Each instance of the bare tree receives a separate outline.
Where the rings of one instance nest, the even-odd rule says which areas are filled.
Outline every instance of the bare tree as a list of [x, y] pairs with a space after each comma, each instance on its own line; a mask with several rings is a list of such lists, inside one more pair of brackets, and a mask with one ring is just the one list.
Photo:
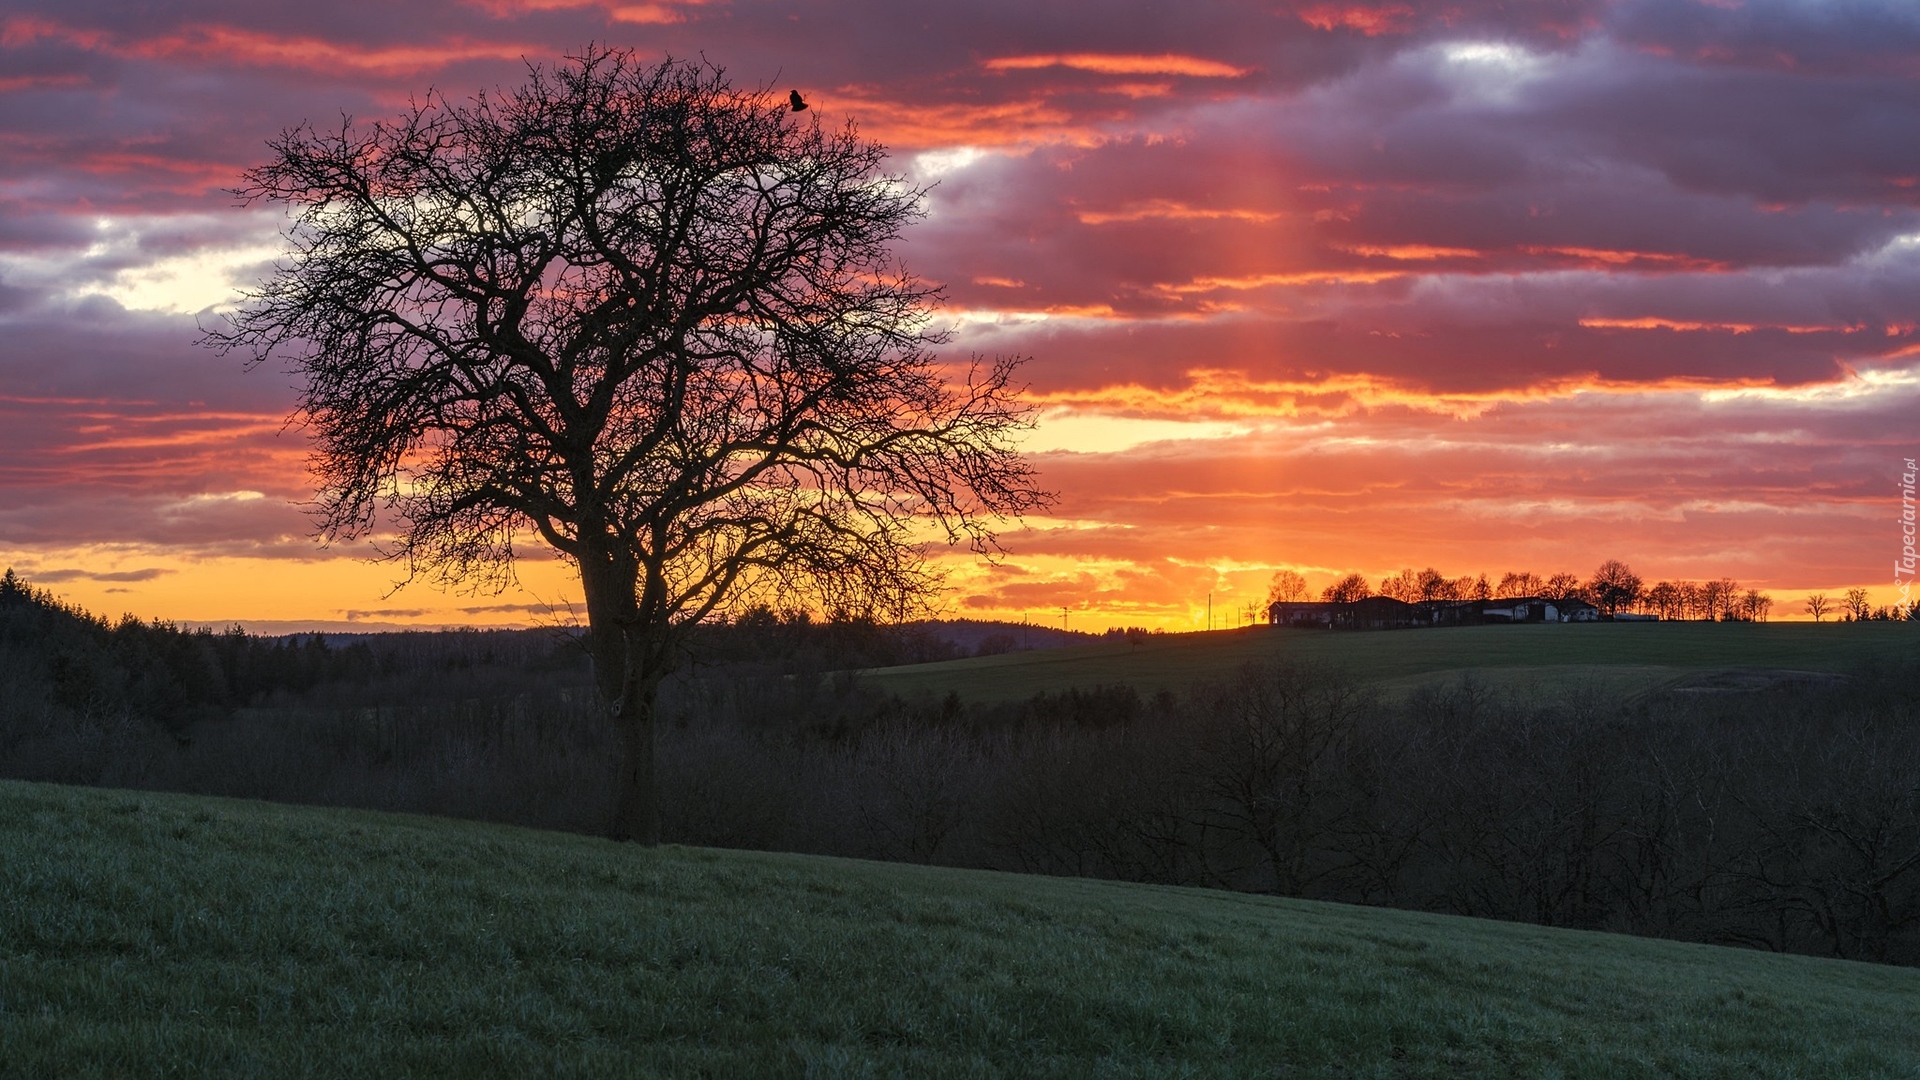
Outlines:
[[1543, 595], [1546, 583], [1537, 575], [1529, 571], [1505, 573], [1496, 588], [1496, 595], [1505, 598], [1517, 598]]
[[1217, 826], [1263, 855], [1270, 888], [1282, 894], [1296, 894], [1317, 876], [1309, 861], [1316, 846], [1324, 846], [1326, 832], [1338, 826], [1345, 808], [1337, 792], [1342, 779], [1332, 765], [1351, 739], [1358, 721], [1372, 700], [1353, 680], [1301, 667], [1244, 668], [1233, 680], [1199, 701], [1194, 727], [1203, 731], [1195, 778], [1210, 797]]
[[1421, 599], [1419, 574], [1411, 568], [1406, 568], [1395, 574], [1382, 578], [1378, 591], [1379, 595], [1411, 603], [1417, 602]]
[[1642, 579], [1633, 573], [1627, 565], [1617, 560], [1607, 560], [1599, 566], [1586, 588], [1593, 602], [1606, 614], [1612, 615], [1629, 608], [1640, 598], [1643, 586]]
[[1702, 617], [1708, 621], [1733, 619], [1737, 612], [1737, 606], [1741, 593], [1738, 582], [1732, 579], [1723, 578], [1702, 583], [1699, 587], [1698, 606]]
[[241, 197], [290, 207], [289, 255], [208, 342], [262, 361], [282, 356], [305, 378], [298, 417], [314, 434], [320, 535], [342, 540], [397, 526], [391, 554], [414, 577], [499, 587], [510, 581], [517, 543], [536, 535], [579, 569], [597, 683], [623, 745], [610, 836], [655, 843], [659, 832], [653, 758], [656, 692], [691, 624], [752, 601], [897, 617], [913, 610], [936, 582], [921, 543], [927, 518], [946, 541], [992, 551], [994, 522], [1045, 503], [1012, 440], [1028, 423], [1008, 359], [973, 365], [957, 382], [929, 350], [944, 338], [928, 329], [935, 290], [898, 267], [888, 248], [917, 213], [923, 193], [881, 171], [881, 146], [795, 117], [769, 92], [735, 90], [718, 68], [669, 60], [650, 66], [624, 51], [593, 48], [552, 68], [532, 65], [522, 86], [460, 103], [432, 93], [391, 122], [288, 130], [272, 143], [272, 161], [248, 172]]
[[1670, 581], [1661, 581], [1645, 591], [1643, 598], [1645, 606], [1664, 619], [1678, 619], [1684, 616], [1683, 594], [1680, 588]]
[[1708, 607], [1708, 599], [1706, 587], [1700, 584], [1684, 580], [1676, 583], [1676, 603], [1683, 619], [1711, 619], [1712, 615]]
[[1322, 596], [1323, 601], [1333, 603], [1350, 603], [1368, 598], [1372, 593], [1365, 577], [1357, 573], [1350, 573], [1323, 591]]
[[1579, 578], [1572, 573], [1560, 572], [1554, 574], [1543, 583], [1540, 594], [1544, 599], [1559, 600], [1580, 598], [1583, 588]]
[[1867, 589], [1857, 587], [1846, 591], [1844, 605], [1847, 619], [1851, 621], [1865, 621], [1871, 617], [1872, 609]]
[[1276, 572], [1271, 579], [1267, 600], [1269, 605], [1280, 602], [1290, 603], [1304, 601], [1308, 594], [1306, 581], [1302, 575], [1290, 569], [1283, 569]]
[[1808, 596], [1805, 601], [1805, 610], [1818, 622], [1822, 621], [1824, 616], [1831, 610], [1830, 600], [1823, 594], [1816, 593]]
[[1431, 567], [1430, 567], [1420, 572], [1417, 578], [1418, 600], [1424, 601], [1460, 599], [1455, 582]]

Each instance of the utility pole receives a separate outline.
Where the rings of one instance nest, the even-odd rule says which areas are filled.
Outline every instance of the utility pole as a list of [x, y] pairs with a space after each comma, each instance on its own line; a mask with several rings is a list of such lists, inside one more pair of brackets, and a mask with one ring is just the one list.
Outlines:
[[1206, 628], [1209, 632], [1212, 628], [1212, 599], [1213, 595], [1210, 590], [1207, 596], [1207, 617]]
[[1063, 632], [1066, 632], [1068, 627], [1068, 608], [1065, 606], [1062, 607], [1062, 620]]

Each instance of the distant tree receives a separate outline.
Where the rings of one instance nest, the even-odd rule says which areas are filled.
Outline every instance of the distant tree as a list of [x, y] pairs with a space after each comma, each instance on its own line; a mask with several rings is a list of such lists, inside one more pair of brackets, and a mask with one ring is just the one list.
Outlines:
[[1365, 577], [1357, 573], [1351, 573], [1325, 589], [1322, 594], [1323, 601], [1334, 603], [1349, 603], [1368, 598], [1372, 592]]
[[677, 662], [685, 629], [754, 600], [895, 619], [917, 609], [937, 580], [925, 562], [925, 522], [944, 540], [991, 552], [994, 521], [1045, 504], [1015, 441], [1030, 424], [1007, 359], [950, 377], [928, 328], [938, 293], [899, 267], [889, 248], [920, 213], [925, 193], [882, 171], [883, 147], [795, 118], [783, 97], [735, 89], [717, 68], [674, 61], [648, 65], [629, 51], [592, 49], [554, 68], [533, 66], [520, 88], [459, 103], [431, 92], [391, 122], [288, 130], [271, 144], [272, 161], [247, 173], [244, 198], [288, 207], [290, 254], [207, 342], [263, 362], [284, 357], [304, 376], [299, 415], [314, 436], [320, 534], [334, 540], [398, 530], [393, 555], [415, 576], [494, 587], [510, 581], [516, 548], [532, 534], [579, 571], [596, 681], [622, 748], [609, 835], [654, 843], [659, 833], [653, 758], [656, 691]]
[[1586, 592], [1596, 606], [1609, 616], [1631, 608], [1641, 595], [1643, 581], [1625, 564], [1616, 560], [1607, 560], [1601, 564], [1586, 586]]
[[1804, 603], [1806, 612], [1812, 616], [1819, 623], [1831, 609], [1830, 601], [1824, 594], [1816, 593], [1808, 596]]
[[1416, 602], [1421, 599], [1419, 576], [1412, 568], [1405, 568], [1397, 574], [1383, 578], [1379, 588], [1379, 595], [1410, 603]]
[[1495, 591], [1499, 597], [1515, 598], [1541, 596], [1545, 590], [1545, 581], [1537, 575], [1527, 571], [1504, 573]]
[[1545, 581], [1540, 593], [1542, 597], [1553, 600], [1576, 599], [1580, 598], [1583, 590], [1581, 581], [1576, 575], [1564, 572], [1554, 574]]
[[1646, 590], [1641, 601], [1649, 611], [1663, 619], [1672, 620], [1682, 618], [1680, 591], [1673, 582], [1661, 581]]
[[1868, 592], [1865, 588], [1851, 588], [1845, 593], [1844, 608], [1848, 621], [1863, 621], [1868, 619], [1871, 613], [1871, 605]]
[[1678, 607], [1681, 613], [1679, 617], [1685, 619], [1698, 619], [1711, 617], [1705, 612], [1705, 591], [1702, 585], [1688, 581], [1680, 581], [1675, 584]]
[[1484, 573], [1477, 576], [1461, 576], [1452, 583], [1456, 599], [1484, 601], [1492, 599], [1494, 594], [1492, 587]]
[[1267, 600], [1268, 604], [1279, 602], [1291, 603], [1304, 601], [1309, 593], [1306, 581], [1302, 575], [1290, 569], [1283, 569], [1275, 573], [1270, 582]]
[[1418, 596], [1420, 601], [1453, 600], [1459, 598], [1453, 582], [1434, 568], [1430, 567], [1418, 573], [1416, 581]]
[[1724, 578], [1700, 583], [1695, 593], [1695, 605], [1696, 617], [1711, 621], [1732, 619], [1736, 613], [1736, 605], [1741, 592], [1739, 584], [1731, 579]]
[[1765, 622], [1773, 604], [1772, 598], [1766, 593], [1750, 589], [1739, 599], [1738, 606], [1740, 616], [1746, 621]]

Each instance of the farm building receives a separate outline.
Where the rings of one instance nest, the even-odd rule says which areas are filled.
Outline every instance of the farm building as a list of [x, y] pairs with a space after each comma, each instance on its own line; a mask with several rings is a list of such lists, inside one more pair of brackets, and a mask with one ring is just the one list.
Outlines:
[[1387, 597], [1375, 596], [1355, 602], [1276, 602], [1268, 607], [1269, 623], [1276, 626], [1317, 627], [1336, 629], [1381, 629], [1406, 628], [1430, 625], [1430, 618], [1419, 606]]
[[1526, 597], [1481, 601], [1431, 601], [1409, 603], [1381, 595], [1354, 602], [1277, 602], [1268, 606], [1268, 622], [1274, 626], [1340, 629], [1384, 629], [1514, 623], [1599, 622], [1602, 617], [1597, 607], [1582, 600]]
[[1600, 622], [1600, 613], [1597, 607], [1582, 600], [1570, 598], [1552, 599], [1526, 597], [1484, 601], [1480, 621], [1489, 623]]

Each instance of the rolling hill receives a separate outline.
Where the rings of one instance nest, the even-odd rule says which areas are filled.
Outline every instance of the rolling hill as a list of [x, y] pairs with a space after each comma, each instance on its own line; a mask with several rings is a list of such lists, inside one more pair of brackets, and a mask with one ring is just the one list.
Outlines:
[[706, 849], [638, 849], [575, 836], [433, 819], [11, 782], [0, 784], [0, 1075], [27, 1077], [781, 1076], [1072, 1077], [1912, 1077], [1920, 1065], [1920, 971], [1428, 915], [1181, 889]]
[[1920, 624], [1893, 622], [1827, 623], [1724, 623], [1676, 622], [1493, 626], [1366, 632], [1338, 632], [1258, 626], [1233, 630], [1148, 636], [1137, 644], [1122, 641], [872, 670], [862, 673], [871, 685], [905, 695], [958, 693], [963, 699], [984, 703], [1019, 700], [1039, 692], [1124, 682], [1144, 692], [1182, 689], [1196, 681], [1219, 678], [1248, 663], [1286, 659], [1345, 669], [1366, 680], [1401, 688], [1469, 672], [1488, 682], [1590, 680], [1609, 690], [1639, 692], [1705, 672], [1744, 667], [1844, 674], [1865, 662], [1896, 662], [1920, 651]]

